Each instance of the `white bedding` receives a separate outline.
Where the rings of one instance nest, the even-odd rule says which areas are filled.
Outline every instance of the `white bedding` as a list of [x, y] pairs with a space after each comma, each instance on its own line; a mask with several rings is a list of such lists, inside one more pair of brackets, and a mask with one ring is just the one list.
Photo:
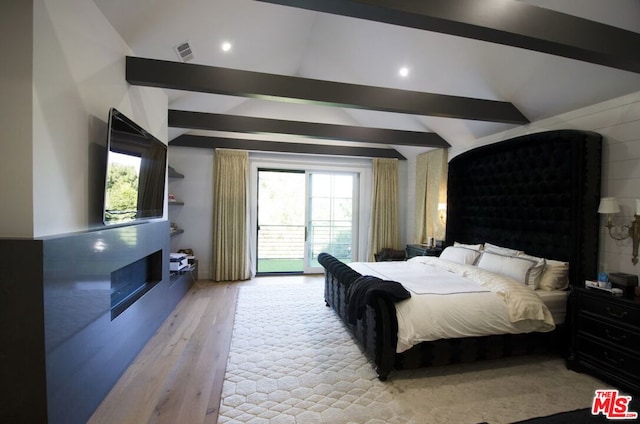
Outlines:
[[[410, 260], [406, 262], [400, 261], [378, 262], [366, 263], [368, 262], [354, 263], [350, 264], [351, 267], [362, 275], [371, 275], [386, 280], [390, 280], [399, 282], [413, 294], [439, 294], [444, 295], [458, 293], [481, 292], [489, 292], [490, 290], [479, 285], [472, 280], [443, 268], [427, 265], [417, 260]], [[424, 273], [426, 269], [425, 266], [428, 266], [429, 278], [425, 280]]]
[[461, 265], [434, 257], [421, 256], [402, 262], [352, 263], [348, 265], [363, 275], [372, 275], [380, 278], [399, 282], [412, 294], [411, 298], [397, 303], [396, 308], [398, 320], [398, 339], [397, 352], [402, 352], [421, 342], [449, 338], [471, 337], [498, 334], [515, 334], [535, 331], [546, 332], [555, 329], [554, 320], [548, 308], [534, 291], [515, 280], [468, 265]]
[[537, 290], [535, 291], [550, 311], [556, 325], [564, 323], [566, 316], [566, 309], [568, 296], [569, 292], [565, 290], [554, 290], [550, 291], [544, 290]]

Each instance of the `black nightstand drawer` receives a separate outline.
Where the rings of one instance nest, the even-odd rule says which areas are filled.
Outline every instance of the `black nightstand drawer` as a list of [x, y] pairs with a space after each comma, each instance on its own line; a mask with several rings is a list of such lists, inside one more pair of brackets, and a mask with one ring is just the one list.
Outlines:
[[572, 341], [566, 366], [577, 371], [587, 372], [613, 384], [619, 388], [635, 395], [640, 395], [640, 299], [619, 297], [588, 288], [572, 287], [570, 297], [570, 323], [572, 335]]
[[593, 315], [589, 316], [584, 314], [579, 314], [578, 319], [578, 326], [580, 333], [593, 336], [615, 345], [621, 347], [634, 351], [636, 356], [640, 358], [640, 333], [628, 330], [626, 327], [612, 325], [605, 321], [595, 319]]
[[580, 357], [593, 363], [612, 373], [624, 373], [638, 381], [640, 378], [640, 362], [635, 355], [613, 348], [606, 344], [595, 341], [583, 336], [578, 336], [577, 341], [577, 348], [580, 353]]
[[580, 300], [580, 311], [591, 313], [632, 326], [640, 327], [640, 309], [635, 305], [628, 305], [624, 302], [613, 300], [605, 295], [599, 295], [595, 297], [589, 296], [582, 296]]

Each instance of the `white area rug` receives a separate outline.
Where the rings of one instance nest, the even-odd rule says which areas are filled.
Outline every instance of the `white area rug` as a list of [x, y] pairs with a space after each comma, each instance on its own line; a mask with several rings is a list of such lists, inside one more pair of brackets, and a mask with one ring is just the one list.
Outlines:
[[339, 424], [428, 423], [506, 423], [591, 406], [595, 389], [608, 387], [592, 377], [567, 370], [562, 359], [550, 356], [532, 356], [397, 372], [393, 372], [388, 382], [380, 382], [372, 366], [352, 340], [350, 334], [333, 311], [324, 304], [322, 282], [305, 284], [262, 286], [244, 286], [240, 290], [231, 347], [222, 394], [219, 423], [291, 423], [302, 424], [325, 423]]

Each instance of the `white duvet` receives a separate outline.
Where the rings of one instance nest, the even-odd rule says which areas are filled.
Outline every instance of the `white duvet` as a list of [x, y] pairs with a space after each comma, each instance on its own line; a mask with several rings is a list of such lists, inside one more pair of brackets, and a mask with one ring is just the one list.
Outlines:
[[413, 258], [405, 262], [359, 262], [348, 264], [357, 272], [401, 283], [413, 295], [409, 299], [396, 303], [398, 323], [398, 339], [397, 352], [402, 352], [421, 342], [441, 339], [503, 334], [516, 334], [536, 331], [547, 332], [556, 328], [550, 311], [534, 291], [513, 279], [469, 265], [461, 265], [434, 257], [422, 256]]

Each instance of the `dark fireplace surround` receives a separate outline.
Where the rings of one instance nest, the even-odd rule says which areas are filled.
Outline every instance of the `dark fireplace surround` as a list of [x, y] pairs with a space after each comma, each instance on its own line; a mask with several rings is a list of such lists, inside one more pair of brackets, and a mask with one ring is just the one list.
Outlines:
[[0, 333], [0, 384], [3, 400], [0, 404], [0, 422], [24, 423], [81, 423], [87, 420], [133, 360], [191, 286], [191, 278], [172, 280], [169, 274], [169, 223], [165, 219], [138, 224], [39, 239], [0, 239]]

